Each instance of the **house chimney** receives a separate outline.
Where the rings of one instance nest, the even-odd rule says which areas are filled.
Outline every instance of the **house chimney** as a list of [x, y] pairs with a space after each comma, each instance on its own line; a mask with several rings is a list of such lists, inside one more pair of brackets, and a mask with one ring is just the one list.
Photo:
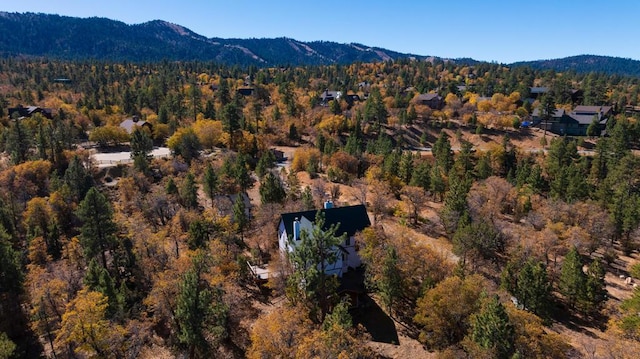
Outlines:
[[324, 202], [324, 209], [329, 209], [333, 208], [333, 202], [330, 200], [328, 200]]
[[300, 239], [300, 222], [297, 216], [294, 220], [293, 225], [293, 239], [296, 241]]

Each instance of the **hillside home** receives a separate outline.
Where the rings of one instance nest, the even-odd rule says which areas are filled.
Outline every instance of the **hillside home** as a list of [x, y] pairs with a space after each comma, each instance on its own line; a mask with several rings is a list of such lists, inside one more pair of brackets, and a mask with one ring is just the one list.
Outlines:
[[421, 94], [417, 96], [416, 101], [419, 104], [425, 105], [435, 110], [441, 110], [444, 106], [444, 99], [436, 93], [430, 93], [428, 94]]
[[142, 120], [140, 120], [138, 116], [133, 116], [133, 117], [125, 119], [124, 121], [120, 123], [120, 127], [125, 129], [126, 130], [128, 134], [132, 134], [136, 129], [137, 128], [148, 128], [150, 132], [151, 131], [153, 130], [153, 125], [150, 123], [146, 121]]
[[[357, 268], [361, 265], [361, 260], [357, 251], [355, 240], [355, 234], [370, 226], [371, 223], [364, 205], [360, 205], [341, 207], [333, 207], [332, 202], [325, 202], [324, 209], [320, 210], [325, 216], [324, 230], [337, 224], [337, 228], [336, 235], [346, 234], [346, 240], [334, 249], [338, 253], [336, 262], [326, 267], [325, 273], [329, 275], [336, 275], [340, 277], [349, 270]], [[282, 214], [278, 229], [279, 247], [282, 252], [293, 252], [298, 244], [301, 240], [301, 236], [304, 231], [308, 234], [311, 234], [318, 211], [314, 210]]]
[[609, 117], [612, 115], [612, 106], [584, 106], [580, 105], [575, 107], [573, 112], [567, 113], [562, 109], [556, 110], [548, 122], [543, 119], [541, 111], [537, 108], [532, 112], [533, 123], [539, 127], [559, 135], [580, 136], [586, 136], [588, 128], [594, 120], [597, 121], [600, 131], [604, 130]]
[[342, 96], [342, 92], [340, 91], [336, 91], [325, 89], [325, 90], [320, 96], [320, 103], [323, 105], [327, 105], [330, 101], [335, 100], [339, 100]]
[[[543, 95], [549, 93], [550, 89], [547, 87], [529, 87], [529, 97], [524, 100], [532, 104], [536, 100], [540, 100]], [[582, 101], [583, 95], [583, 91], [579, 89], [571, 89], [569, 94], [571, 98], [572, 103], [578, 103]]]
[[32, 106], [24, 107], [21, 105], [16, 106], [18, 107], [8, 109], [9, 114], [9, 118], [16, 119], [29, 118], [38, 113], [44, 117], [48, 119], [52, 119], [53, 117], [52, 109], [48, 108], [43, 108], [36, 106]]
[[248, 96], [252, 96], [254, 92], [254, 88], [246, 87], [242, 87], [244, 88], [238, 88], [237, 91], [238, 94], [246, 97]]

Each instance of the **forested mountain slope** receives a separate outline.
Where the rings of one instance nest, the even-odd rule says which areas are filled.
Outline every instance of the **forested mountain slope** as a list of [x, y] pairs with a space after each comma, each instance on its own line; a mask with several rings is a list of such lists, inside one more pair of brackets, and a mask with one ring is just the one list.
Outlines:
[[382, 61], [412, 57], [412, 55], [356, 44], [344, 44], [320, 41], [306, 43], [288, 38], [264, 39], [234, 39], [206, 38], [182, 26], [158, 20], [132, 25], [104, 18], [79, 18], [55, 15], [27, 13], [23, 14], [0, 12], [0, 31], [4, 34], [0, 40], [0, 53], [4, 55], [45, 57], [63, 59], [92, 59], [126, 61], [135, 61], [186, 60], [213, 61], [225, 64], [242, 65], [302, 65]]

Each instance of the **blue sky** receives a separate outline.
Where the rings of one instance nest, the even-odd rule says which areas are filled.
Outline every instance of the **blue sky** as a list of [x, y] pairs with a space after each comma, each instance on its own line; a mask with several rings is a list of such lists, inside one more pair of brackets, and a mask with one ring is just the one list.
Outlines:
[[238, 38], [288, 37], [303, 41], [323, 40], [344, 43], [354, 42], [402, 52], [451, 58], [469, 57], [481, 60], [508, 63], [518, 61], [556, 58], [584, 54], [615, 56], [640, 60], [640, 26], [636, 17], [640, 12], [640, 0], [582, 0], [578, 1], [552, 0], [510, 1], [505, 0], [451, 1], [442, 0], [388, 1], [376, 0], [358, 1], [226, 0], [193, 1], [151, 0], [18, 0], [0, 6], [0, 11], [48, 13], [81, 17], [104, 17], [133, 24], [159, 19], [179, 24], [207, 37]]

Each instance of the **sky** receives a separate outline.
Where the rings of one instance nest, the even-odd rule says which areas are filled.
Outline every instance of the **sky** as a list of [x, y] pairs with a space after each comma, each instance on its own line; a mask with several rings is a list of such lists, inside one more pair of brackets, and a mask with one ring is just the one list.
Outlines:
[[406, 0], [297, 1], [291, 0], [95, 0], [19, 0], [0, 4], [0, 11], [44, 13], [78, 17], [104, 17], [133, 25], [153, 20], [163, 20], [183, 26], [205, 37], [236, 38], [264, 38], [287, 37], [302, 41], [322, 40], [343, 43], [358, 43], [406, 53], [447, 58], [469, 57], [474, 59], [501, 63], [556, 58], [585, 54], [613, 56], [640, 60], [640, 24], [637, 19], [640, 9], [640, 0], [533, 0], [527, 1], [509, 0]]

